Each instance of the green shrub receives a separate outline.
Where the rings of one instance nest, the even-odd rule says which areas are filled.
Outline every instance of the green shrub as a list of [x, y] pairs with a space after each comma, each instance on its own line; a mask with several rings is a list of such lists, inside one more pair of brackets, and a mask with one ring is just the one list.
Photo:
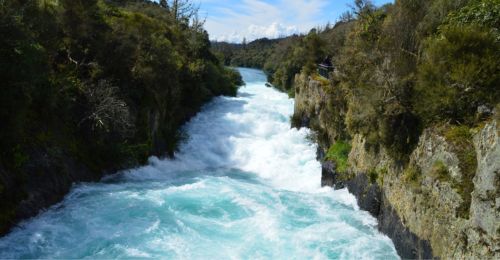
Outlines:
[[[151, 1], [53, 0], [38, 0], [30, 1], [10, 0], [0, 2], [0, 80], [3, 89], [0, 98], [0, 164], [10, 176], [0, 179], [0, 186], [4, 187], [0, 204], [0, 233], [4, 229], [18, 203], [22, 200], [28, 175], [24, 166], [33, 152], [46, 151], [48, 160], [62, 167], [61, 154], [65, 154], [96, 173], [118, 169], [146, 162], [147, 157], [153, 154], [159, 156], [172, 155], [182, 138], [178, 131], [181, 125], [198, 111], [202, 105], [216, 95], [236, 95], [238, 85], [243, 83], [239, 72], [225, 67], [210, 50], [209, 34], [197, 23], [186, 23], [186, 19], [173, 19], [170, 11]], [[13, 178], [16, 185], [1, 182]]]
[[29, 156], [26, 154], [25, 154], [20, 145], [17, 145], [13, 150], [12, 152], [13, 156], [13, 161], [14, 159], [13, 165], [15, 169], [19, 169], [29, 160]]
[[419, 167], [415, 165], [410, 164], [405, 168], [403, 172], [402, 179], [403, 183], [407, 184], [413, 191], [417, 191], [417, 192], [421, 190], [421, 187], [422, 173]]
[[408, 160], [410, 154], [414, 149], [418, 142], [421, 130], [421, 127], [419, 118], [401, 105], [394, 104], [390, 105], [386, 105], [385, 112], [379, 119], [380, 123], [380, 141], [384, 146], [391, 157], [396, 160], [403, 162]]
[[462, 26], [473, 24], [485, 28], [489, 28], [496, 37], [497, 41], [500, 41], [500, 0], [474, 0], [469, 2], [469, 4], [457, 11], [450, 13], [445, 23], [446, 25], [453, 24], [457, 25]]
[[343, 173], [347, 172], [349, 166], [348, 163], [348, 157], [351, 150], [351, 146], [348, 142], [342, 141], [337, 141], [330, 147], [325, 157], [325, 160], [334, 161], [336, 164], [337, 169], [336, 169], [338, 173]]
[[442, 28], [440, 34], [427, 40], [425, 44], [426, 47], [422, 61], [418, 69], [418, 81], [416, 89], [417, 93], [415, 103], [415, 108], [418, 114], [427, 121], [452, 120], [452, 122], [459, 122], [472, 123], [476, 112], [479, 105], [494, 106], [500, 99], [498, 88], [500, 84], [500, 46], [493, 35], [489, 30], [475, 25], [455, 26], [450, 25]]
[[433, 177], [433, 178], [443, 182], [449, 182], [450, 180], [450, 175], [449, 171], [447, 167], [442, 161], [438, 160], [439, 161], [434, 162], [430, 172], [430, 176]]

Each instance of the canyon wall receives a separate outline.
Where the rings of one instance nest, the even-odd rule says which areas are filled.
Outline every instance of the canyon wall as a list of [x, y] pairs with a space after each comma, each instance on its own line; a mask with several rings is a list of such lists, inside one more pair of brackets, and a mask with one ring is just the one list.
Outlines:
[[[423, 129], [418, 143], [406, 161], [396, 160], [381, 146], [375, 148], [367, 143], [367, 137], [357, 133], [348, 133], [349, 148], [347, 170], [341, 172], [337, 171], [336, 162], [327, 156], [329, 148], [343, 136], [338, 127], [332, 126], [335, 120], [332, 116], [329, 94], [335, 86], [304, 75], [297, 75], [295, 80], [296, 96], [295, 113], [293, 122], [296, 127], [308, 126], [315, 130], [319, 146], [318, 153], [323, 165], [323, 184], [340, 188], [346, 188], [357, 197], [360, 207], [378, 218], [380, 230], [392, 239], [400, 256], [404, 258], [451, 258], [494, 259], [500, 257], [500, 213], [499, 179], [500, 169], [500, 128], [498, 122], [498, 111], [481, 125], [471, 129], [451, 128], [445, 124]], [[461, 138], [465, 135], [472, 138]]]

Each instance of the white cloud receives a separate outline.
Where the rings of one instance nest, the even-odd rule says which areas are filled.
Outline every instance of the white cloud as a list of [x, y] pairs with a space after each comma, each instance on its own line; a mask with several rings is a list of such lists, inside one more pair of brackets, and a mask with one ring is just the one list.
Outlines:
[[294, 26], [286, 26], [280, 23], [275, 22], [268, 26], [269, 27], [254, 25], [250, 25], [248, 29], [248, 33], [246, 36], [249, 40], [253, 40], [259, 38], [265, 37], [270, 38], [276, 38], [286, 36], [297, 33], [300, 31]]
[[227, 34], [214, 37], [213, 40], [219, 41], [232, 42], [241, 42], [244, 38], [248, 41], [252, 41], [256, 39], [263, 38], [267, 38], [271, 39], [278, 38], [295, 34], [297, 34], [300, 32], [296, 26], [287, 26], [278, 22], [274, 22], [267, 26], [263, 26], [252, 24], [245, 30], [240, 32], [234, 32], [231, 34]]
[[240, 43], [242, 40], [244, 36], [242, 36], [239, 34], [235, 32], [235, 33], [223, 35], [218, 36], [211, 39], [220, 42], [221, 42]]
[[211, 36], [212, 40], [236, 42], [240, 42], [245, 38], [249, 41], [259, 38], [265, 37], [270, 38], [276, 38], [302, 32], [307, 32], [309, 29], [321, 24], [319, 17], [321, 13], [330, 0], [278, 0], [271, 4], [267, 3], [262, 0], [241, 0], [240, 2], [227, 5], [221, 5], [216, 11], [216, 16], [207, 11], [207, 18], [206, 27]]

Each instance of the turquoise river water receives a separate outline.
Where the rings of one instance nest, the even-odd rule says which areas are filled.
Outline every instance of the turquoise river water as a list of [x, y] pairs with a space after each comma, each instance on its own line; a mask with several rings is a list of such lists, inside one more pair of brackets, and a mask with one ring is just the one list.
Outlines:
[[174, 259], [398, 259], [397, 254], [390, 239], [378, 232], [376, 219], [358, 208], [356, 199], [345, 190], [335, 190], [320, 186], [321, 168], [315, 157], [316, 146], [308, 139], [308, 129], [290, 129], [290, 122], [294, 101], [284, 94], [265, 86], [265, 75], [258, 70], [240, 69], [247, 85], [239, 90], [238, 98], [219, 97], [204, 107], [202, 111], [184, 127], [189, 137], [181, 147], [174, 160], [151, 158], [147, 166], [121, 172], [107, 177], [98, 183], [76, 184], [63, 201], [32, 219], [23, 222], [12, 232], [0, 240], [0, 258], [151, 258]]

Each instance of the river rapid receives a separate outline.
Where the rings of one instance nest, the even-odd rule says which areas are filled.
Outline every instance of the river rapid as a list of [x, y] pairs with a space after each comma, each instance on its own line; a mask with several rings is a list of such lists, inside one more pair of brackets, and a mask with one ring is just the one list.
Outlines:
[[241, 88], [237, 97], [219, 97], [207, 105], [184, 128], [188, 136], [173, 160], [152, 158], [147, 166], [121, 172], [104, 178], [101, 182], [76, 184], [63, 201], [32, 219], [23, 222], [9, 234], [0, 240], [0, 258], [137, 258], [204, 259], [398, 259], [392, 240], [377, 231], [377, 221], [370, 214], [359, 209], [355, 198], [345, 190], [335, 190], [320, 186], [321, 166], [316, 160], [316, 147], [308, 137], [311, 133], [306, 129], [290, 129], [290, 122], [294, 101], [285, 94], [264, 86], [266, 79], [261, 71], [241, 68], [246, 86]]

